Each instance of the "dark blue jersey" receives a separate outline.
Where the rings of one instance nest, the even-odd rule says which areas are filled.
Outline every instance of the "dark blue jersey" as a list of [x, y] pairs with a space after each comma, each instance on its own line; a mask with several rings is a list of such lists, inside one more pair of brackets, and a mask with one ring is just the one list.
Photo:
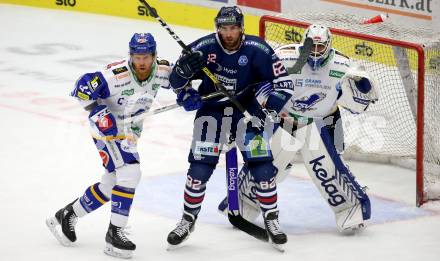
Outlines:
[[[265, 41], [258, 37], [249, 35], [245, 35], [242, 43], [239, 49], [231, 52], [224, 49], [221, 45], [216, 33], [213, 33], [197, 40], [188, 46], [194, 51], [201, 51], [206, 62], [207, 67], [228, 90], [231, 94], [236, 95], [245, 92], [248, 86], [262, 82], [270, 82], [292, 88], [292, 84], [282, 63], [275, 54], [273, 50]], [[198, 90], [201, 95], [205, 95], [217, 91], [212, 81], [201, 71], [189, 80], [198, 79], [202, 80]], [[172, 87], [176, 89], [185, 86], [189, 81], [181, 77], [173, 70], [170, 76], [170, 83]]]

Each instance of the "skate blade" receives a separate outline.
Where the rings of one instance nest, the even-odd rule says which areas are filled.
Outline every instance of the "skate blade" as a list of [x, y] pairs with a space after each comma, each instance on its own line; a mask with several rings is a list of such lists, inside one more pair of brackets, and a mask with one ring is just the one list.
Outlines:
[[60, 244], [66, 247], [68, 247], [72, 246], [73, 242], [71, 241], [62, 233], [61, 228], [61, 227], [58, 221], [55, 217], [51, 217], [51, 218], [46, 219], [46, 224], [49, 229], [54, 236]]
[[285, 252], [284, 245], [285, 244], [276, 244], [272, 242], [269, 243], [272, 245], [273, 249], [274, 248], [280, 252], [283, 253]]
[[173, 244], [168, 243], [167, 249], [165, 250], [170, 251], [172, 251], [180, 248], [185, 245], [183, 244], [187, 239], [188, 241], [188, 238], [190, 234], [183, 240], [183, 241], [176, 245], [171, 245]]
[[365, 225], [366, 224], [362, 223], [355, 226], [351, 227], [350, 227], [340, 232], [344, 235], [347, 236], [352, 236], [356, 234], [360, 233], [365, 229]]
[[168, 244], [167, 248], [165, 249], [168, 251], [172, 251], [180, 248], [184, 245], [181, 244], [184, 242], [181, 243], [177, 245]]
[[274, 248], [280, 252], [283, 253], [285, 252], [284, 247], [285, 243], [283, 244], [277, 244], [273, 242], [270, 238], [269, 236], [269, 242], [273, 248]]
[[108, 243], [107, 243], [104, 249], [104, 253], [110, 256], [116, 257], [119, 258], [128, 259], [132, 258], [133, 252], [132, 250], [124, 250], [113, 247], [114, 246]]

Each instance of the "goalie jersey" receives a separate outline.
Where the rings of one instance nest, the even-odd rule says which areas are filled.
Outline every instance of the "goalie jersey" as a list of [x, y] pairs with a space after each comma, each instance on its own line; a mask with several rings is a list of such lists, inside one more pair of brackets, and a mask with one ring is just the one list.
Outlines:
[[[162, 62], [155, 61], [152, 66], [152, 70], [150, 76], [147, 80], [140, 82], [135, 75], [134, 71], [131, 66], [129, 59], [119, 61], [109, 64], [103, 70], [83, 75], [76, 83], [71, 95], [77, 98], [84, 108], [96, 102], [100, 105], [106, 105], [115, 117], [118, 131], [118, 136], [125, 136], [128, 134], [134, 134], [139, 137], [142, 130], [143, 121], [140, 117], [136, 117], [138, 120], [133, 121], [134, 117], [149, 111], [158, 92], [159, 88], [169, 88], [169, 81], [170, 67], [167, 62]], [[95, 124], [90, 123], [95, 137], [99, 137], [99, 132], [96, 128]]]
[[[305, 117], [324, 117], [329, 115], [336, 111], [337, 107], [336, 102], [341, 94], [341, 80], [350, 67], [350, 59], [334, 49], [331, 49], [327, 60], [322, 64], [318, 70], [313, 70], [307, 63], [297, 74], [289, 74], [294, 86], [293, 90], [282, 89], [288, 92], [293, 96], [284, 107], [287, 112]], [[301, 45], [293, 44], [282, 46], [275, 50], [276, 53], [286, 68], [290, 68], [294, 65], [300, 54], [299, 49]]]

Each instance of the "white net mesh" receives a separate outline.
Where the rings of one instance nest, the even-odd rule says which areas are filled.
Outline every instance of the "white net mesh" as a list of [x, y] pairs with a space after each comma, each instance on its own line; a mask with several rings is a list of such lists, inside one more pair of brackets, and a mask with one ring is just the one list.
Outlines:
[[[343, 112], [345, 141], [347, 149], [346, 156], [382, 162], [387, 161], [414, 168], [417, 156], [417, 131], [424, 127], [423, 138], [423, 167], [424, 171], [417, 175], [423, 175], [424, 192], [424, 200], [440, 199], [440, 117], [440, 88], [439, 84], [440, 68], [440, 39], [429, 30], [421, 29], [414, 30], [393, 25], [387, 21], [383, 23], [365, 25], [361, 24], [362, 18], [351, 15], [342, 15], [330, 13], [283, 15], [292, 22], [268, 20], [264, 23], [264, 32], [266, 41], [274, 48], [282, 45], [301, 41], [304, 33], [304, 24], [317, 23], [323, 24], [333, 29], [333, 47], [366, 67], [378, 81], [380, 99], [370, 107], [367, 112], [359, 115], [353, 115], [347, 112]], [[421, 71], [422, 67], [418, 65], [419, 54], [415, 48], [402, 42], [409, 42], [420, 45], [425, 56], [424, 62], [425, 68]], [[417, 113], [418, 105], [424, 103], [424, 120], [419, 126]], [[419, 87], [424, 89], [424, 102], [417, 97]]]

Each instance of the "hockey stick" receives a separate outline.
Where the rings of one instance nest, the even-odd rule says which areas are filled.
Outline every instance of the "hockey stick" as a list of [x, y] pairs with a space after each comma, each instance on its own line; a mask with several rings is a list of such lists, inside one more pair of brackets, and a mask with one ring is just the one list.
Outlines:
[[[206, 76], [208, 76], [213, 83], [216, 88], [223, 93], [223, 95], [227, 97], [241, 112], [245, 118], [245, 124], [255, 118], [254, 117], [227, 91], [227, 90], [219, 81], [211, 71], [205, 66], [202, 69]], [[161, 25], [161, 26], [165, 28], [172, 37], [182, 48], [186, 53], [192, 53], [192, 51], [175, 33], [162, 18], [158, 15], [156, 10], [149, 5], [145, 0], [138, 0], [149, 10], [149, 14], [157, 20]], [[255, 127], [261, 128], [265, 125], [260, 121], [257, 122], [253, 121], [256, 126]]]
[[[130, 117], [124, 119], [124, 122], [134, 122], [142, 120], [147, 117], [153, 115], [159, 114], [182, 106], [176, 103], [173, 104], [171, 104], [160, 107], [152, 111], [138, 115]], [[114, 140], [120, 140], [128, 138], [130, 139], [130, 136], [125, 135], [109, 136], [97, 136], [92, 134], [93, 138], [99, 140], [109, 141]], [[223, 95], [223, 93], [218, 91], [201, 97], [202, 101], [203, 101]]]
[[[251, 121], [254, 117], [235, 99], [219, 81], [206, 66], [202, 68], [203, 72], [207, 75], [214, 84], [216, 88], [220, 91], [241, 111], [245, 118], [245, 122]], [[233, 226], [255, 237], [263, 233], [266, 233], [265, 229], [262, 228], [248, 221], [238, 214], [237, 216], [228, 215], [228, 219]], [[186, 53], [191, 53], [192, 51], [175, 33], [161, 17], [157, 14], [156, 10], [151, 7], [145, 0], [139, 0], [148, 10], [150, 15], [156, 19], [168, 32], [172, 37], [182, 48]], [[261, 128], [265, 125], [260, 121], [256, 123], [257, 127]]]
[[313, 39], [309, 38], [306, 38], [303, 45], [303, 48], [300, 49], [300, 54], [296, 62], [292, 67], [288, 68], [287, 69], [288, 73], [291, 74], [295, 74], [299, 73], [304, 66], [307, 62], [307, 59], [310, 53], [313, 46]]
[[[131, 121], [135, 121], [143, 119], [143, 118], [148, 116], [157, 114], [171, 110], [182, 106], [176, 103], [174, 104], [166, 105], [162, 107], [157, 108], [154, 110], [150, 112], [140, 115], [139, 118], [137, 118], [138, 116], [127, 118], [128, 119]], [[202, 95], [201, 100], [204, 101], [223, 95], [223, 92], [218, 91], [203, 96]]]
[[228, 194], [227, 198], [228, 206], [228, 218], [231, 224], [236, 227], [250, 235], [260, 240], [267, 242], [270, 241], [266, 230], [248, 221], [241, 216], [239, 210], [239, 199], [238, 192], [239, 194], [238, 183], [238, 171], [237, 154], [237, 150], [235, 146], [226, 151], [226, 165], [227, 187]]

